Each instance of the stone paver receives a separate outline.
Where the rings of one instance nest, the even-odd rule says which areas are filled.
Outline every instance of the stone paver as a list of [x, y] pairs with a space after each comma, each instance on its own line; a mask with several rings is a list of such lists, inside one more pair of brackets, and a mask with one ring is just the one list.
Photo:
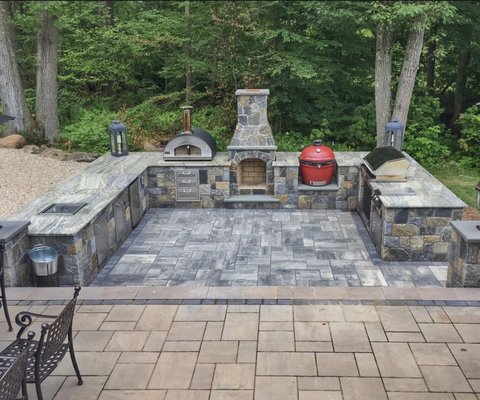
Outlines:
[[[226, 299], [220, 304], [127, 304], [125, 317], [121, 316], [122, 300], [116, 297], [112, 304], [81, 304], [75, 316], [86, 322], [91, 314], [95, 320], [83, 327], [77, 323], [74, 339], [78, 363], [85, 382], [83, 386], [78, 386], [68, 353], [51, 377], [43, 383], [46, 399], [125, 400], [263, 400], [277, 399], [308, 400], [312, 399], [477, 400], [480, 393], [480, 344], [477, 337], [479, 327], [477, 299], [467, 308], [466, 302], [455, 301], [456, 307], [420, 300], [414, 305], [375, 305], [376, 300], [363, 304], [344, 304], [332, 299], [333, 304], [308, 304], [300, 297], [295, 298], [302, 304], [271, 304], [253, 300], [247, 305]], [[45, 304], [36, 299], [31, 305], [36, 311], [46, 310]], [[6, 332], [1, 341], [2, 345], [13, 339], [14, 335]], [[301, 296], [315, 292], [291, 290]], [[53, 312], [62, 306], [51, 305], [47, 308]], [[29, 385], [30, 398], [34, 399], [33, 386]], [[472, 299], [480, 290], [471, 294]], [[39, 321], [32, 328], [38, 329]]]
[[455, 366], [420, 366], [421, 370], [429, 390], [433, 392], [472, 392], [471, 388], [459, 367]]
[[278, 332], [272, 331], [260, 331], [258, 341], [258, 351], [266, 352], [285, 351], [295, 351], [294, 335], [293, 332], [286, 332], [282, 331]]
[[462, 342], [462, 339], [455, 328], [452, 324], [418, 324], [427, 342]]
[[109, 378], [106, 385], [106, 389], [146, 389], [151, 375], [154, 368], [154, 364], [119, 364], [116, 365]]
[[237, 357], [238, 345], [238, 341], [206, 341], [202, 344], [197, 363], [232, 363], [236, 362]]
[[418, 366], [425, 365], [434, 365], [438, 366], [443, 365], [456, 365], [456, 362], [448, 348], [445, 343], [411, 343], [410, 347], [417, 362]]
[[182, 352], [178, 353], [170, 352], [163, 352], [160, 356], [148, 386], [149, 389], [188, 389], [190, 385], [196, 363], [197, 353], [191, 352]]
[[421, 373], [410, 350], [409, 346], [405, 343], [372, 343], [373, 351], [382, 377], [422, 377]]
[[378, 400], [387, 400], [387, 396], [381, 378], [365, 378], [343, 377], [340, 378], [344, 400], [369, 400], [373, 399]]
[[255, 372], [255, 364], [218, 364], [215, 371], [212, 388], [216, 390], [239, 390], [252, 389], [254, 388]]
[[278, 376], [316, 376], [317, 372], [314, 353], [277, 352], [259, 352], [257, 358], [257, 375]]
[[270, 400], [274, 399], [291, 400], [297, 400], [297, 388], [296, 379], [293, 377], [270, 377], [257, 376], [255, 384], [255, 400]]
[[332, 322], [330, 325], [330, 329], [335, 352], [371, 352], [370, 344], [363, 323], [355, 322]]
[[447, 268], [446, 263], [399, 263], [381, 262], [370, 238], [358, 215], [354, 213], [331, 210], [259, 210], [225, 209], [157, 209], [148, 210], [141, 222], [100, 272], [94, 282], [93, 286], [177, 286], [181, 285], [208, 286], [342, 286], [444, 286]]
[[345, 376], [350, 377], [359, 375], [357, 367], [353, 353], [316, 353], [316, 357], [318, 373], [319, 376], [335, 376], [340, 377]]

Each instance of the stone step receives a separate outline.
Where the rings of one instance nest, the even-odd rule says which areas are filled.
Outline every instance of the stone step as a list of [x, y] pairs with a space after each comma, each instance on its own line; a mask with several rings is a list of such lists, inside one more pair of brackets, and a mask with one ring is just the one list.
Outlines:
[[253, 202], [262, 203], [277, 203], [280, 201], [273, 196], [269, 195], [234, 195], [236, 196], [231, 196], [227, 199], [225, 199], [226, 204], [227, 203], [255, 203]]
[[322, 186], [312, 186], [301, 183], [298, 184], [298, 191], [319, 191], [317, 192], [326, 191], [330, 192], [333, 191], [337, 191], [339, 188], [338, 184], [335, 182], [330, 183], [330, 184]]

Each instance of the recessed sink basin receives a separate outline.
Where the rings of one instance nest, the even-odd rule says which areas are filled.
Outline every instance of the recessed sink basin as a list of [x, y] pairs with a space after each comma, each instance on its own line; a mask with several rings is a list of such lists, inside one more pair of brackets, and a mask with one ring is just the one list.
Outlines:
[[40, 214], [69, 214], [73, 215], [86, 205], [89, 203], [53, 203], [41, 212]]
[[412, 196], [416, 194], [415, 190], [409, 187], [393, 187], [387, 187], [379, 189], [380, 191], [380, 195], [391, 196]]

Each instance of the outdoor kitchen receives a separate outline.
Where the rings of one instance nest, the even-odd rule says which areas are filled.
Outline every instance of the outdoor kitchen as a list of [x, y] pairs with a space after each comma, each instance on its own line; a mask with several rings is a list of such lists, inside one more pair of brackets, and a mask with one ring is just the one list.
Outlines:
[[[149, 208], [200, 208], [336, 210], [359, 213], [382, 259], [388, 261], [446, 261], [451, 233], [450, 221], [461, 219], [465, 204], [402, 150], [403, 131], [396, 126], [386, 127], [385, 146], [370, 153], [350, 152], [334, 152], [320, 142], [315, 142], [301, 153], [278, 152], [268, 119], [268, 89], [245, 89], [236, 91], [238, 122], [227, 152], [218, 152], [214, 138], [203, 129], [191, 127], [191, 107], [183, 107], [184, 129], [167, 144], [163, 153], [128, 153], [125, 126], [112, 124], [112, 147], [112, 155], [104, 155], [91, 164], [85, 171], [65, 181], [9, 218], [13, 221], [27, 221], [30, 247], [39, 244], [49, 245], [58, 252], [58, 281], [59, 285], [90, 284], [108, 260], [127, 238]], [[26, 253], [20, 253], [5, 269], [6, 285], [21, 286], [33, 284], [30, 276], [15, 269], [24, 268]]]

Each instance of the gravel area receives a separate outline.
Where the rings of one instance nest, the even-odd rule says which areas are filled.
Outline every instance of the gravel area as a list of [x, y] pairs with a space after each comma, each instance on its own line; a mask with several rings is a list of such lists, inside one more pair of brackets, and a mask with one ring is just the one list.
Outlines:
[[22, 150], [0, 149], [0, 219], [4, 219], [29, 202], [42, 195], [59, 182], [84, 169], [89, 164], [70, 161], [61, 161], [32, 154], [27, 153]]

